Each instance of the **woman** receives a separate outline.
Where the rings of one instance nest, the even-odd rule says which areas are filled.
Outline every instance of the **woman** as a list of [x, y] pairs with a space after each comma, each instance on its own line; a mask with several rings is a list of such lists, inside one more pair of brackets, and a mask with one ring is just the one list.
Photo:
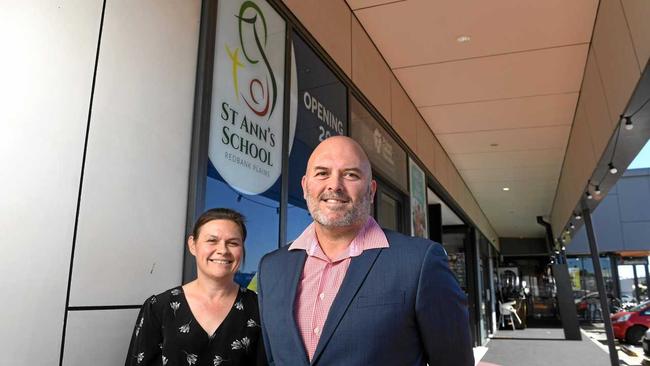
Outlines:
[[179, 365], [198, 366], [261, 365], [266, 364], [260, 329], [257, 297], [254, 292], [238, 286], [233, 279], [245, 256], [244, 243], [246, 232], [243, 216], [235, 211], [223, 208], [207, 210], [199, 217], [188, 240], [189, 251], [196, 257], [197, 277], [194, 281], [151, 297], [144, 304], [137, 319], [125, 365]]

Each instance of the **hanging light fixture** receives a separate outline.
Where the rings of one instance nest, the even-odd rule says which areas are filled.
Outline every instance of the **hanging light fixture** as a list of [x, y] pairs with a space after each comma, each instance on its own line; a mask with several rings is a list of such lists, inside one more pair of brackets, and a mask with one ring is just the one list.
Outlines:
[[609, 171], [611, 174], [616, 174], [618, 171], [618, 169], [614, 166], [612, 162], [611, 161], [608, 165]]
[[622, 115], [621, 117], [624, 122], [624, 128], [629, 131], [630, 129], [631, 131], [634, 127], [631, 117], [632, 116], [624, 116]]
[[594, 193], [599, 196], [599, 194], [600, 196], [602, 192], [601, 191], [599, 185], [596, 185], [595, 188]]
[[575, 219], [577, 220], [581, 220], [582, 217], [581, 216], [579, 213], [575, 213], [574, 216]]
[[589, 200], [593, 199], [593, 198], [592, 194], [588, 191], [586, 193], [585, 191], [586, 198]]

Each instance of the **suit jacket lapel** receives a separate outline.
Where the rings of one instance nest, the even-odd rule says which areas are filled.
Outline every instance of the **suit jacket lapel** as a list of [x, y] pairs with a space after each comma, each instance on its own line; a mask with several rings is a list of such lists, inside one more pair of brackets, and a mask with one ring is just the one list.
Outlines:
[[304, 250], [294, 250], [289, 252], [289, 258], [286, 269], [287, 273], [292, 273], [293, 277], [288, 285], [290, 286], [288, 295], [290, 300], [291, 306], [287, 307], [288, 314], [285, 315], [289, 321], [291, 333], [291, 336], [295, 344], [295, 350], [301, 350], [306, 364], [308, 363], [308, 356], [294, 316], [295, 312], [295, 301], [298, 287], [303, 270], [307, 255]]
[[311, 363], [314, 364], [318, 359], [341, 320], [373, 265], [382, 249], [365, 250], [361, 255], [351, 258], [351, 262], [344, 279], [331, 307], [323, 329]]

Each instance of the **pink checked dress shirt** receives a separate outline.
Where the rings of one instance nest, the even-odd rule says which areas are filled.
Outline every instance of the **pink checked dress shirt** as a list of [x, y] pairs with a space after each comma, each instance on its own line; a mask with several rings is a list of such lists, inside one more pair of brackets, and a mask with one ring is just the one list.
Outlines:
[[307, 254], [296, 296], [294, 316], [310, 360], [313, 358], [324, 325], [331, 306], [339, 290], [348, 269], [352, 257], [359, 256], [364, 250], [389, 247], [388, 241], [383, 231], [373, 218], [371, 217], [350, 244], [347, 250], [336, 258], [330, 259], [325, 255], [320, 246], [316, 236], [313, 222], [292, 244], [288, 250], [305, 250]]

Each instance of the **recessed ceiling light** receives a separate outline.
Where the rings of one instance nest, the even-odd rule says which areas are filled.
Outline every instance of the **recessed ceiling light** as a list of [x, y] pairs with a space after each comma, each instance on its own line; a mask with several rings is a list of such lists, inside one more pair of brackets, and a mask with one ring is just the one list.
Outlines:
[[491, 143], [490, 146], [492, 147], [496, 147], [500, 145], [497, 143]]
[[457, 38], [457, 42], [461, 43], [465, 43], [470, 41], [471, 39], [472, 38], [468, 35], [462, 35], [458, 37]]
[[503, 187], [502, 190], [505, 191], [510, 191], [510, 188], [508, 187]]

